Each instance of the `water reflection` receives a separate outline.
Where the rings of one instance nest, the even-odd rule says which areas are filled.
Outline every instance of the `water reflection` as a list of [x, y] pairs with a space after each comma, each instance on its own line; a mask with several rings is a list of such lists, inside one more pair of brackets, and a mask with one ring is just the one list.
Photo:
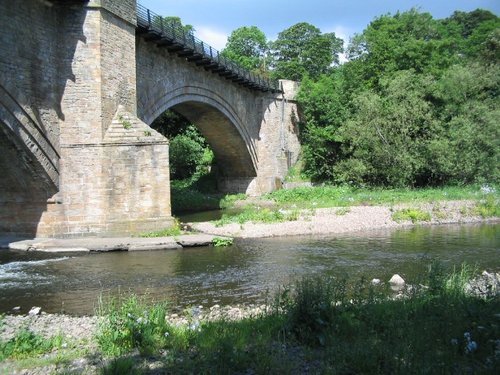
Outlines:
[[92, 314], [99, 295], [115, 295], [121, 292], [147, 293], [157, 299], [168, 299], [174, 306], [226, 304], [259, 302], [264, 299], [266, 290], [272, 291], [280, 285], [307, 275], [325, 275], [389, 279], [392, 274], [397, 273], [410, 280], [423, 271], [431, 259], [438, 259], [447, 267], [465, 262], [478, 265], [481, 269], [500, 270], [500, 224], [482, 225], [419, 227], [400, 230], [373, 231], [354, 234], [322, 237], [294, 237], [236, 241], [234, 245], [226, 248], [208, 247], [166, 251], [70, 255], [13, 252], [9, 251], [0, 252], [0, 311], [8, 311], [15, 306], [21, 306], [24, 312], [35, 304], [50, 312], [63, 311], [74, 314]]

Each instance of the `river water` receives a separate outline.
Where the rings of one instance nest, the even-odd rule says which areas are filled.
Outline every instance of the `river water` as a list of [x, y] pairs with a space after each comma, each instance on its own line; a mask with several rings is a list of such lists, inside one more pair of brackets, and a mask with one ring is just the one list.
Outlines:
[[437, 260], [447, 267], [468, 263], [490, 271], [500, 271], [500, 224], [413, 227], [405, 229], [373, 231], [322, 237], [284, 237], [280, 238], [237, 240], [234, 245], [224, 248], [204, 247], [179, 250], [77, 254], [51, 254], [0, 250], [0, 312], [7, 312], [18, 305], [24, 313], [34, 306], [41, 306], [44, 311], [56, 313], [61, 312], [77, 315], [94, 313], [99, 296], [107, 297], [123, 293], [148, 294], [156, 300], [169, 300], [172, 306], [181, 308], [191, 305], [211, 306], [217, 304], [260, 303], [279, 286], [306, 275], [347, 276], [355, 280], [363, 276], [369, 279], [379, 278], [386, 282], [395, 272], [410, 281], [423, 272], [432, 260]]

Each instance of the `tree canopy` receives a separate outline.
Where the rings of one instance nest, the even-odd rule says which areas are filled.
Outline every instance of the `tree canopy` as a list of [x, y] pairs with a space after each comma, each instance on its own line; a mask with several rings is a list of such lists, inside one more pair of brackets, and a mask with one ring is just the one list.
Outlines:
[[243, 67], [249, 70], [265, 72], [266, 68], [266, 62], [268, 50], [268, 44], [266, 36], [262, 31], [255, 26], [248, 27], [244, 26], [233, 31], [229, 37], [226, 46], [222, 52], [222, 55], [238, 63]]
[[272, 59], [272, 75], [276, 78], [290, 79], [300, 81], [303, 77], [307, 75], [313, 78], [318, 78], [322, 74], [328, 73], [331, 69], [333, 64], [338, 64], [339, 60], [339, 53], [341, 53], [343, 48], [343, 40], [336, 37], [334, 33], [321, 33], [320, 29], [306, 22], [300, 22], [279, 33], [276, 41], [270, 43]]
[[500, 101], [499, 97], [500, 87], [500, 19], [488, 11], [458, 12], [443, 20], [433, 19], [431, 15], [413, 9], [407, 12], [379, 16], [360, 34], [353, 36], [347, 48], [348, 62], [317, 78], [303, 80], [298, 98], [302, 109], [303, 156], [306, 174], [315, 180], [344, 184], [388, 186], [393, 187], [462, 184], [481, 182], [499, 183], [500, 179]]

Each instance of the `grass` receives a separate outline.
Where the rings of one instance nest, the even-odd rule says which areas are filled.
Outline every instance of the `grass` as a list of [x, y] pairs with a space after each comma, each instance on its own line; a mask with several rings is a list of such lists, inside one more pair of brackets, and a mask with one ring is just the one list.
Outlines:
[[[243, 198], [240, 194], [227, 196], [223, 200], [223, 206], [227, 211], [220, 220], [215, 223], [219, 226], [230, 223], [261, 222], [279, 222], [298, 219], [300, 210], [332, 207], [341, 207], [336, 211], [336, 215], [344, 215], [350, 212], [349, 207], [353, 206], [382, 205], [390, 206], [403, 203], [425, 203], [452, 200], [472, 200], [477, 202], [477, 206], [471, 214], [485, 217], [500, 216], [500, 196], [497, 189], [489, 187], [486, 191], [484, 187], [472, 186], [416, 189], [357, 189], [347, 186], [315, 186], [313, 187], [299, 187], [292, 189], [284, 189], [266, 194], [262, 197], [266, 202], [266, 207], [259, 207], [257, 200], [253, 205], [247, 205], [242, 211], [230, 212], [237, 201]], [[423, 212], [416, 208], [412, 208], [396, 214], [392, 218], [397, 221], [408, 220], [415, 222], [431, 220], [431, 215]], [[433, 210], [434, 216], [439, 219], [444, 219], [446, 214], [437, 210]], [[269, 201], [274, 202], [273, 206], [269, 207]]]
[[167, 237], [173, 236], [172, 237], [178, 236], [182, 234], [181, 226], [180, 222], [176, 219], [174, 219], [174, 223], [172, 227], [163, 229], [162, 230], [150, 232], [139, 234], [139, 237], [146, 238]]
[[484, 218], [495, 217], [500, 217], [500, 200], [498, 195], [491, 194], [486, 194], [484, 198], [479, 201], [475, 208], [475, 213]]
[[404, 208], [406, 209], [401, 209], [394, 212], [391, 216], [393, 220], [399, 223], [403, 221], [410, 221], [413, 223], [423, 222], [422, 221], [426, 222], [431, 220], [431, 214], [416, 208]]
[[50, 352], [54, 349], [61, 347], [63, 340], [62, 334], [47, 339], [40, 335], [36, 334], [27, 328], [23, 328], [11, 339], [4, 342], [0, 342], [0, 361], [10, 358], [19, 359], [27, 358]]
[[101, 375], [121, 375], [125, 374], [130, 375], [140, 375], [144, 373], [144, 371], [138, 367], [136, 362], [133, 358], [127, 357], [122, 358], [117, 358], [113, 359], [110, 363], [101, 370]]
[[171, 198], [172, 212], [175, 214], [189, 212], [212, 210], [219, 209], [224, 194], [217, 192], [217, 182], [214, 174], [210, 174], [206, 175], [196, 175], [189, 179], [183, 180], [171, 180]]
[[287, 175], [285, 178], [286, 183], [287, 182], [309, 182], [310, 180], [303, 172], [304, 162], [300, 157], [296, 164], [289, 168]]
[[239, 212], [231, 214], [226, 213], [222, 215], [221, 219], [217, 220], [215, 223], [216, 226], [220, 226], [232, 223], [236, 223], [243, 224], [248, 222], [275, 223], [289, 221], [296, 221], [299, 217], [299, 210], [292, 210], [288, 211], [280, 209], [261, 208], [261, 207], [253, 205], [248, 205]]
[[275, 201], [280, 207], [289, 207], [291, 206], [303, 208], [320, 207], [339, 207], [361, 205], [393, 205], [399, 203], [426, 202], [431, 202], [449, 200], [480, 200], [487, 196], [492, 196], [498, 201], [499, 194], [495, 191], [488, 194], [483, 193], [479, 187], [474, 186], [434, 188], [410, 189], [357, 189], [347, 186], [317, 186], [313, 187], [299, 187], [294, 189], [284, 190], [279, 190], [265, 195], [265, 198]]
[[179, 187], [172, 184], [171, 189], [171, 196], [172, 212], [175, 213], [218, 209], [223, 195], [211, 193], [205, 193], [190, 187]]
[[106, 304], [101, 302], [99, 306], [99, 313], [103, 318], [100, 325], [97, 337], [97, 341], [103, 353], [112, 356], [119, 356], [137, 348], [142, 355], [152, 354], [156, 348], [164, 346], [166, 342], [166, 338], [170, 333], [171, 328], [164, 319], [167, 313], [166, 304], [162, 303], [154, 304], [151, 308], [136, 296], [131, 296], [123, 300], [119, 299], [112, 299]]

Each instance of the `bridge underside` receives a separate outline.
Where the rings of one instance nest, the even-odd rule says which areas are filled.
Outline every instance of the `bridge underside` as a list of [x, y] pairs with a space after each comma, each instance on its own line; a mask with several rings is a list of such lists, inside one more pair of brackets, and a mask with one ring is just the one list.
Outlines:
[[221, 177], [256, 177], [256, 169], [247, 146], [236, 128], [224, 114], [217, 110], [203, 103], [193, 102], [185, 102], [171, 108], [186, 118], [197, 127], [206, 139], [214, 152], [216, 163], [219, 167], [219, 173]]
[[57, 188], [51, 181], [42, 168], [27, 150], [14, 142], [14, 137], [6, 132], [6, 127], [0, 127], [0, 233], [32, 236], [36, 234], [38, 224], [43, 213], [47, 208], [47, 201], [57, 192]]

